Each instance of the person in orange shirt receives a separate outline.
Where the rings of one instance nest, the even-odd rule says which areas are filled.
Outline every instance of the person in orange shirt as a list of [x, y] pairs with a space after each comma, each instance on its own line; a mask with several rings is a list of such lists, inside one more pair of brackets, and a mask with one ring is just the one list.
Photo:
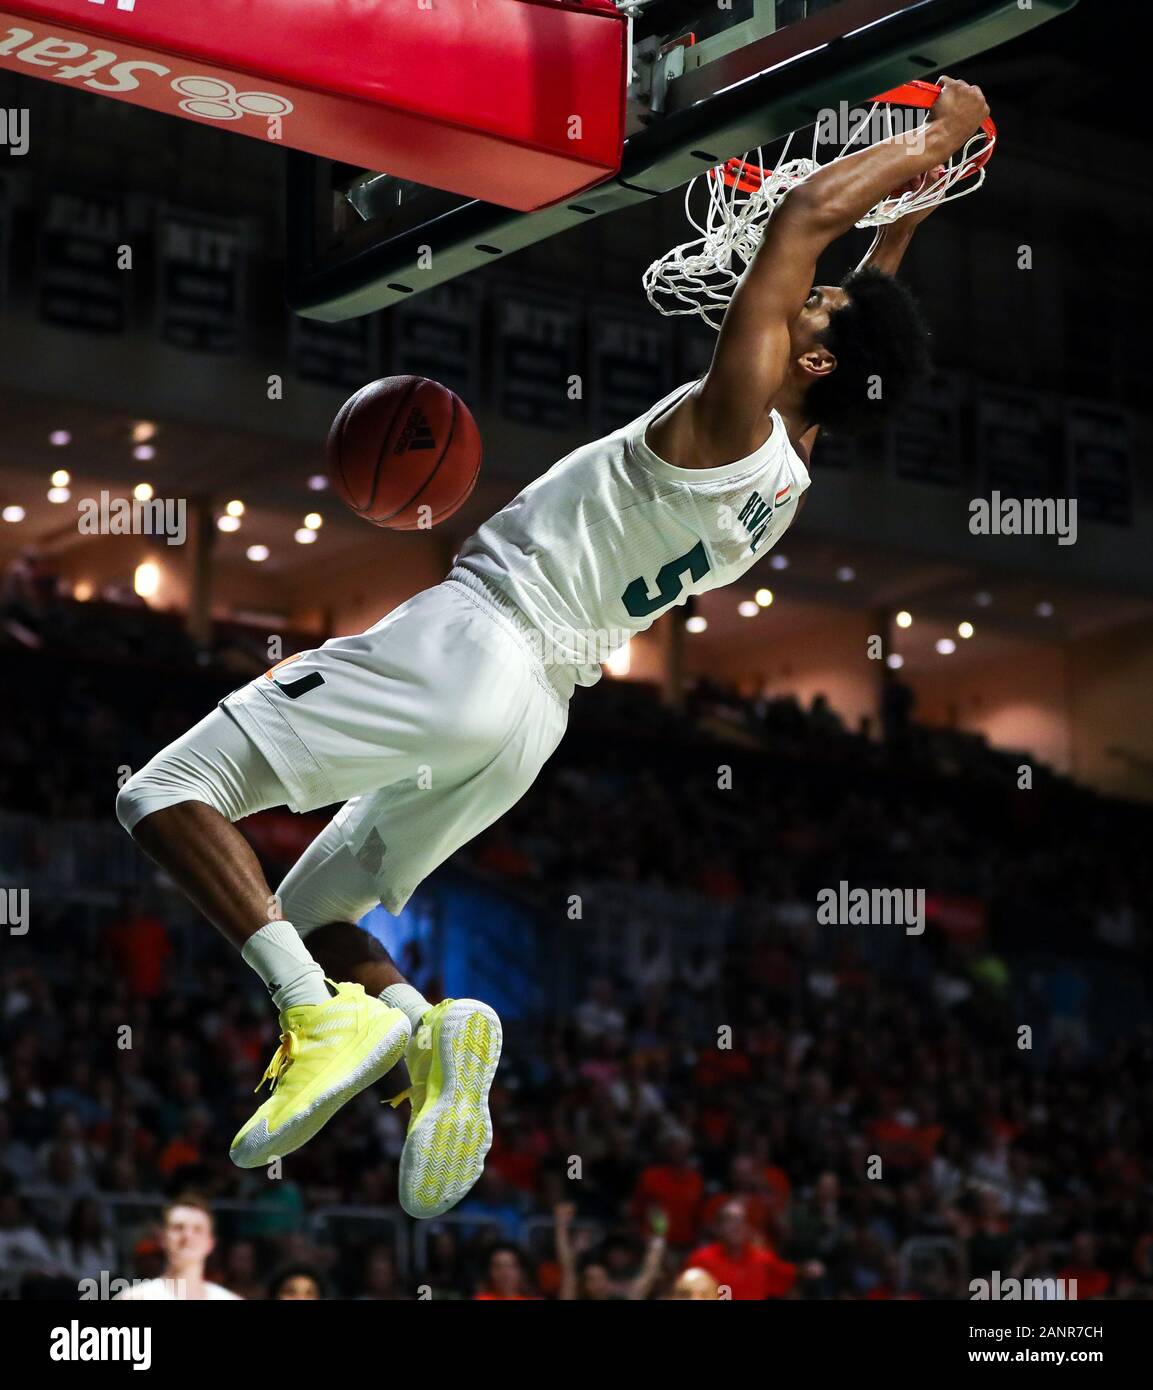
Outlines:
[[743, 1200], [731, 1200], [721, 1209], [718, 1222], [720, 1239], [713, 1244], [701, 1247], [690, 1254], [683, 1268], [704, 1270], [716, 1281], [722, 1298], [745, 1301], [784, 1298], [792, 1292], [800, 1279], [815, 1279], [823, 1276], [824, 1268], [817, 1260], [798, 1265], [780, 1259], [771, 1248], [755, 1239]]
[[752, 1229], [759, 1235], [769, 1234], [770, 1222], [783, 1215], [788, 1206], [790, 1195], [789, 1179], [782, 1169], [774, 1165], [761, 1163], [749, 1154], [738, 1154], [732, 1159], [729, 1172], [729, 1190], [709, 1198], [701, 1211], [701, 1224], [707, 1228], [713, 1224], [729, 1201], [739, 1198], [744, 1203], [747, 1219]]
[[664, 1162], [646, 1167], [641, 1173], [633, 1198], [634, 1213], [638, 1221], [647, 1225], [654, 1209], [663, 1213], [667, 1221], [667, 1240], [671, 1246], [688, 1247], [695, 1241], [698, 1229], [699, 1211], [704, 1189], [703, 1179], [693, 1163], [691, 1140], [683, 1131], [672, 1131], [663, 1144]]

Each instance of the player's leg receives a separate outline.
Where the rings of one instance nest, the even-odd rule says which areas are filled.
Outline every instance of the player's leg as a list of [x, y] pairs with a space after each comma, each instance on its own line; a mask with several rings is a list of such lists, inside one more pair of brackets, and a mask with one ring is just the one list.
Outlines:
[[329, 987], [322, 970], [291, 923], [279, 919], [274, 899], [256, 857], [231, 821], [286, 801], [284, 789], [260, 751], [226, 713], [216, 710], [132, 777], [117, 797], [117, 813], [124, 827], [222, 933], [237, 946], [271, 992], [281, 1017], [282, 1043], [265, 1075], [274, 1091], [233, 1141], [231, 1156], [240, 1166], [253, 1167], [294, 1150], [312, 1136], [347, 1100], [391, 1070], [403, 1054], [411, 1032], [407, 1016], [350, 982]]
[[[472, 718], [490, 698], [511, 716], [503, 738], [488, 749], [484, 763], [455, 768], [451, 775], [436, 766], [427, 785], [416, 779], [358, 799], [345, 808], [305, 856], [318, 855], [323, 840], [332, 856], [333, 894], [359, 874], [366, 901], [370, 882], [390, 912], [398, 913], [415, 887], [449, 856], [505, 813], [524, 794], [564, 733], [566, 710], [513, 655], [501, 663], [500, 684], [475, 679], [470, 686], [449, 671], [443, 687], [448, 702], [462, 689], [473, 702]], [[411, 1216], [428, 1219], [440, 1215], [462, 1200], [480, 1177], [493, 1136], [487, 1098], [498, 1066], [502, 1042], [501, 1023], [491, 1005], [472, 998], [448, 998], [431, 1007], [411, 985], [398, 979], [383, 989], [382, 998], [406, 1010], [415, 1029], [405, 1057], [412, 1083], [407, 1094], [412, 1110], [399, 1170], [400, 1203]], [[335, 923], [307, 936], [310, 946], [322, 960], [321, 931], [325, 949], [361, 955], [355, 964], [342, 953], [342, 962], [368, 984], [393, 979], [395, 967], [365, 932], [358, 937]], [[452, 727], [451, 710], [439, 715], [444, 726]], [[374, 875], [365, 870], [361, 857], [377, 865]], [[333, 831], [338, 831], [349, 848], [342, 850]], [[308, 877], [323, 878], [323, 868]], [[286, 902], [298, 899], [286, 891]]]

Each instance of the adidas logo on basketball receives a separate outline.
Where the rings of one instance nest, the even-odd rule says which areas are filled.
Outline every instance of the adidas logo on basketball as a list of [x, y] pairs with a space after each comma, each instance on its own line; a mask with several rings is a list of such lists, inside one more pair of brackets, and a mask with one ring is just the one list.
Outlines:
[[394, 453], [398, 454], [411, 450], [435, 449], [435, 439], [426, 417], [420, 409], [413, 409], [394, 448]]

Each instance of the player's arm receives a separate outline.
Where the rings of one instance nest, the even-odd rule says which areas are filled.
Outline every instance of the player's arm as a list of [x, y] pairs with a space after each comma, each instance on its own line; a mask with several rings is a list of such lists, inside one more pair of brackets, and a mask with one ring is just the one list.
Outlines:
[[761, 445], [766, 437], [766, 415], [790, 370], [790, 326], [810, 298], [820, 254], [893, 190], [943, 164], [965, 143], [989, 112], [980, 88], [942, 77], [943, 91], [923, 126], [826, 165], [788, 193], [767, 223], [762, 243], [728, 305], [709, 373], [691, 398], [694, 443], [704, 466], [739, 458]]
[[554, 1233], [557, 1262], [560, 1268], [560, 1284], [557, 1297], [561, 1301], [572, 1301], [579, 1298], [579, 1282], [576, 1252], [573, 1244], [571, 1226], [576, 1214], [575, 1203], [558, 1203], [554, 1209]]

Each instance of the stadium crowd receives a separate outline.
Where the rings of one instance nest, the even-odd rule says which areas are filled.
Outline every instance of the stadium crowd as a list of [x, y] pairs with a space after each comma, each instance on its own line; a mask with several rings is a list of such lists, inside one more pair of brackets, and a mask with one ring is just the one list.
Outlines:
[[[28, 937], [10, 936], [0, 970], [0, 1284], [6, 1295], [76, 1297], [83, 1281], [159, 1278], [172, 1262], [171, 1198], [185, 1198], [184, 1220], [215, 1220], [216, 1240], [202, 1234], [208, 1279], [243, 1298], [703, 1298], [860, 1298], [963, 1298], [975, 1277], [1075, 1278], [1079, 1297], [1153, 1297], [1153, 1040], [1146, 1022], [1149, 951], [1148, 812], [1108, 802], [1038, 769], [1032, 794], [1016, 794], [1017, 760], [970, 741], [903, 725], [880, 739], [844, 730], [827, 706], [757, 701], [701, 686], [683, 715], [662, 708], [646, 690], [608, 683], [577, 700], [571, 736], [522, 806], [460, 856], [468, 871], [535, 906], [545, 938], [572, 893], [611, 905], [583, 939], [571, 992], [511, 1026], [493, 1100], [495, 1142], [483, 1180], [451, 1218], [414, 1231], [394, 1203], [403, 1120], [378, 1094], [364, 1095], [274, 1176], [237, 1171], [226, 1154], [276, 1036], [264, 991], [207, 928], [189, 932], [168, 890], [43, 905]], [[171, 652], [141, 661], [139, 644], [59, 672], [67, 643], [55, 635], [44, 650], [14, 644], [13, 717], [0, 732], [0, 812], [110, 819], [117, 764], [134, 765], [194, 719], [237, 677]], [[892, 928], [817, 928], [815, 893], [838, 884], [925, 884], [928, 928], [922, 940]], [[107, 692], [102, 663], [135, 662], [133, 700]], [[5, 883], [21, 882], [11, 839], [0, 838]], [[677, 924], [662, 930], [661, 906], [675, 899]]]

